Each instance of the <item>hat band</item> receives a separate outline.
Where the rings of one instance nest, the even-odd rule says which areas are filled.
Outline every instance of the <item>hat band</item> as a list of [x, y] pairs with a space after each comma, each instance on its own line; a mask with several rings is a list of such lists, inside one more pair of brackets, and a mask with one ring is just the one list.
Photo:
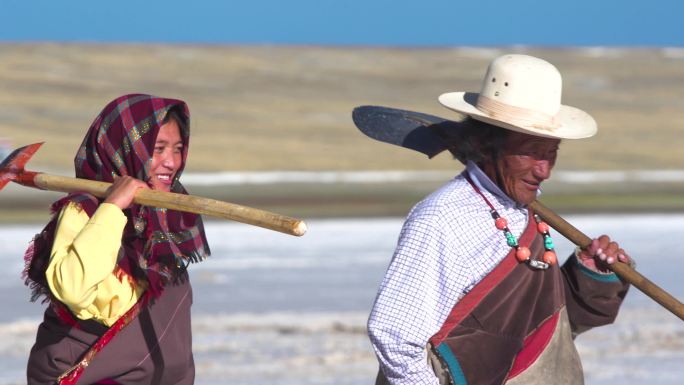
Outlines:
[[543, 112], [505, 104], [484, 96], [480, 95], [477, 101], [476, 108], [486, 114], [490, 117], [508, 123], [518, 126], [527, 127], [532, 127], [549, 131], [555, 131], [560, 125], [556, 117]]

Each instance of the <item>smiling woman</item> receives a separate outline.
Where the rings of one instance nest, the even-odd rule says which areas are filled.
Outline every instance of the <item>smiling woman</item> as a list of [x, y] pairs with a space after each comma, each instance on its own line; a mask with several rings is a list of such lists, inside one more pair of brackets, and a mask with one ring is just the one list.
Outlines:
[[189, 135], [189, 110], [183, 101], [139, 94], [123, 95], [109, 103], [91, 125], [75, 158], [76, 177], [112, 183], [103, 201], [87, 193], [73, 193], [53, 204], [54, 217], [36, 238], [26, 254], [28, 282], [34, 291], [33, 299], [44, 295], [50, 303], [30, 354], [27, 373], [30, 385], [46, 384], [101, 383], [144, 383], [193, 384], [194, 368], [191, 344], [190, 315], [192, 293], [186, 268], [189, 263], [204, 259], [210, 254], [200, 215], [143, 206], [132, 202], [137, 189], [152, 189], [187, 194], [179, 179], [185, 165]]

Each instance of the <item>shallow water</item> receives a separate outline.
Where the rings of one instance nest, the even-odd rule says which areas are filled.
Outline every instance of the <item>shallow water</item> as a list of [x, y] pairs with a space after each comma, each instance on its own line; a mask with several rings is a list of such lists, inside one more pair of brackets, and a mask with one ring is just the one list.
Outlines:
[[[299, 238], [236, 223], [209, 222], [206, 227], [213, 254], [209, 261], [190, 267], [195, 296], [193, 310], [193, 336], [198, 385], [221, 384], [371, 384], [378, 367], [365, 334], [365, 321], [379, 282], [389, 261], [402, 221], [398, 218], [376, 219], [313, 220], [309, 222], [309, 233]], [[587, 384], [679, 384], [684, 376], [684, 323], [636, 290], [632, 289], [615, 324], [590, 331], [578, 337], [577, 344], [583, 360]], [[638, 260], [640, 272], [680, 299], [684, 299], [684, 267], [677, 263], [683, 259], [678, 243], [684, 237], [684, 215], [596, 215], [567, 217], [569, 221], [590, 235], [609, 232]], [[24, 367], [42, 311], [42, 305], [28, 302], [28, 292], [19, 278], [23, 265], [22, 256], [29, 238], [40, 229], [36, 226], [0, 227], [0, 260], [5, 268], [0, 271], [0, 303], [5, 310], [0, 315], [0, 384], [24, 384]], [[556, 234], [554, 238], [559, 255], [569, 255], [573, 247]]]

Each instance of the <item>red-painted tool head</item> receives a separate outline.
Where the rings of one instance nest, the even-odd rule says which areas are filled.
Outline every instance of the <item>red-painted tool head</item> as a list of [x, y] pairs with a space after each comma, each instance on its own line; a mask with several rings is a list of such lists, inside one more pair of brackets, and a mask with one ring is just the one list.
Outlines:
[[40, 147], [44, 143], [36, 143], [19, 148], [14, 151], [4, 159], [0, 165], [0, 190], [2, 190], [7, 183], [16, 179], [21, 174], [24, 172], [24, 167], [26, 164]]

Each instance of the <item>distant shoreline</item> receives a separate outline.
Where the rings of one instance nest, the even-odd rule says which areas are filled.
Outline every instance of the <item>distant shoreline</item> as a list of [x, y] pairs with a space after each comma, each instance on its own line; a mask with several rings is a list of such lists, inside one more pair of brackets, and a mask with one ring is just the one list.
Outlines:
[[[324, 184], [345, 183], [382, 183], [405, 182], [430, 182], [445, 181], [456, 175], [458, 171], [380, 170], [368, 170], [364, 171], [255, 171], [243, 172], [235, 171], [200, 173], [188, 173], [182, 176], [183, 185], [192, 186], [251, 185], [264, 185], [288, 183], [320, 183]], [[608, 184], [623, 183], [684, 183], [684, 170], [674, 170], [622, 170], [600, 171], [557, 171], [553, 173], [553, 180], [558, 183], [577, 184], [576, 185], [602, 183]]]
[[[191, 194], [220, 200], [300, 218], [404, 217], [414, 204], [459, 173], [456, 169], [454, 172], [434, 171], [276, 172], [237, 172], [189, 174], [183, 176], [184, 185]], [[684, 172], [678, 170], [660, 171], [643, 171], [557, 172], [543, 186], [542, 202], [560, 213], [597, 213], [684, 212]], [[39, 223], [49, 219], [48, 209], [51, 203], [63, 195], [62, 193], [42, 191], [11, 184], [0, 193], [0, 224]]]

